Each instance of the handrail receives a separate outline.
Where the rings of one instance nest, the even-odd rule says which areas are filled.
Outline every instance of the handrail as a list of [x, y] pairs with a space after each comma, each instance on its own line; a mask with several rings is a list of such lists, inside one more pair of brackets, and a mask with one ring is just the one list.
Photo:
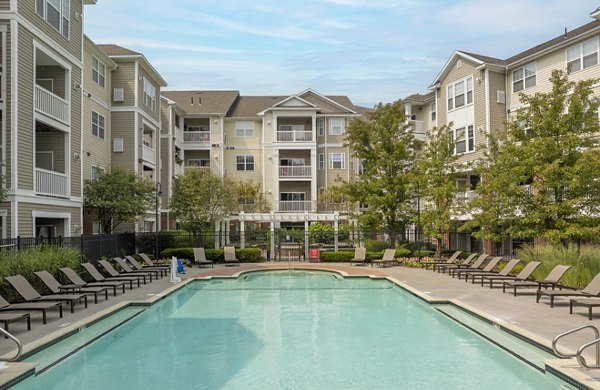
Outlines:
[[22, 343], [14, 336], [11, 333], [0, 327], [0, 333], [4, 334], [7, 337], [11, 339], [16, 342], [18, 348], [15, 356], [9, 359], [0, 359], [2, 361], [16, 361], [22, 355], [23, 349]]
[[[582, 325], [572, 329], [564, 332], [554, 337], [552, 344], [552, 348], [554, 353], [559, 357], [563, 358], [567, 358], [576, 357], [580, 365], [587, 368], [593, 367], [594, 368], [600, 368], [600, 332], [597, 327], [587, 324], [586, 325]], [[593, 330], [595, 334], [595, 339], [581, 346], [575, 354], [567, 354], [559, 352], [557, 346], [558, 340], [565, 336], [578, 332], [578, 331], [589, 328]], [[583, 350], [596, 343], [596, 366], [588, 366], [585, 360], [581, 354]]]

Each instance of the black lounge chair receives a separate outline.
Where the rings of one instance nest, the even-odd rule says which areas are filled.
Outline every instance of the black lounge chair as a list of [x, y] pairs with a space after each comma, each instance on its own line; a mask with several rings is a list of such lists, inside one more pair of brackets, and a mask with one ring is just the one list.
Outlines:
[[516, 296], [517, 294], [517, 289], [521, 287], [537, 287], [537, 289], [552, 287], [550, 288], [554, 289], [557, 287], [562, 290], [562, 285], [560, 284], [560, 280], [565, 273], [571, 268], [571, 266], [557, 265], [553, 269], [544, 280], [540, 281], [507, 281], [503, 282], [503, 292], [506, 292], [506, 288], [509, 287], [513, 289], [513, 295]]
[[[519, 259], [513, 259], [509, 261], [501, 271], [497, 272], [493, 270], [502, 258], [501, 256], [499, 257], [494, 257], [490, 262], [486, 268], [480, 272], [477, 271], [467, 274], [465, 280], [466, 281], [471, 278], [473, 285], [479, 277], [480, 281], [484, 276], [494, 275], [507, 276], [514, 268], [520, 261]], [[495, 262], [495, 263], [491, 270], [488, 269], [490, 264]]]
[[138, 271], [146, 271], [157, 272], [157, 276], [161, 277], [165, 276], [170, 268], [171, 267], [159, 266], [150, 266], [144, 267], [132, 256], [126, 256], [125, 259]]
[[120, 273], [119, 273], [107, 260], [99, 260], [98, 262], [104, 269], [114, 280], [119, 280], [125, 277], [137, 279], [139, 284], [140, 279], [146, 285], [146, 276], [150, 276], [149, 277], [151, 281], [151, 275], [145, 274]]
[[123, 274], [128, 275], [134, 276], [135, 275], [144, 276], [144, 279], [147, 275], [151, 282], [158, 277], [159, 271], [140, 271], [134, 270], [127, 264], [125, 260], [119, 257], [112, 258], [119, 266], [123, 270]]
[[[444, 263], [440, 263], [436, 264], [433, 266], [433, 270], [438, 272], [440, 274], [440, 270], [444, 275], [447, 269], [448, 270], [452, 268], [468, 268], [473, 260], [477, 255], [477, 253], [474, 253], [470, 255], [461, 263], [450, 263], [452, 264]], [[488, 256], [484, 254], [480, 256], [483, 256], [487, 257]]]
[[0, 313], [0, 322], [4, 324], [4, 330], [9, 331], [9, 324], [15, 322], [26, 320], [27, 326], [27, 331], [31, 330], [31, 324], [30, 313]]
[[422, 262], [419, 264], [425, 269], [427, 269], [431, 264], [433, 270], [435, 265], [438, 264], [453, 264], [458, 258], [458, 256], [463, 252], [461, 251], [457, 251], [453, 253], [453, 254], [450, 258], [446, 259], [437, 259], [432, 261]]
[[7, 311], [42, 311], [42, 320], [43, 324], [47, 324], [47, 310], [57, 308], [59, 309], [59, 315], [61, 318], [63, 317], [62, 302], [32, 302], [14, 303], [12, 304], [7, 301], [0, 295], [0, 312]]
[[39, 277], [52, 293], [57, 294], [67, 294], [71, 292], [76, 292], [81, 294], [92, 295], [94, 296], [94, 303], [97, 304], [98, 302], [98, 294], [104, 293], [106, 301], [108, 298], [108, 288], [104, 287], [96, 287], [74, 284], [66, 285], [62, 285], [58, 282], [54, 276], [47, 271], [38, 271], [33, 273]]
[[592, 311], [594, 307], [596, 307], [600, 306], [600, 298], [591, 298], [585, 297], [587, 298], [580, 298], [570, 299], [570, 314], [573, 314], [573, 307], [576, 306], [583, 306], [588, 308], [588, 318], [591, 322], [592, 318]]
[[569, 296], [590, 297], [600, 297], [600, 274], [597, 274], [584, 289], [580, 290], [546, 290], [538, 289], [536, 296], [536, 302], [539, 303], [541, 296], [548, 296], [550, 299], [550, 308], [554, 307], [554, 301], [555, 297], [559, 296], [563, 296], [565, 297]]
[[22, 275], [12, 275], [4, 278], [6, 279], [26, 302], [32, 302], [53, 301], [66, 302], [70, 304], [71, 313], [74, 313], [74, 306], [76, 302], [83, 302], [86, 309], [87, 307], [87, 295], [83, 294], [64, 294], [42, 295], [38, 293]]
[[194, 264], [197, 264], [200, 268], [204, 265], [210, 265], [213, 269], [214, 267], [214, 262], [206, 259], [204, 248], [193, 248], [194, 258]]
[[162, 265], [158, 263], [153, 262], [146, 253], [139, 253], [139, 255], [144, 261], [147, 265], [152, 267], [159, 266], [170, 268], [170, 266], [168, 265]]
[[[81, 264], [96, 281], [94, 282], [87, 282], [82, 279], [72, 268], [66, 267], [60, 268], [60, 271], [75, 285], [83, 287], [87, 286], [92, 287], [108, 287], [113, 289], [113, 295], [116, 296], [118, 287], [122, 287], [122, 292], [125, 293], [125, 281], [113, 280], [115, 281], [110, 280], [98, 279], [94, 277], [87, 268], [88, 263], [83, 263]], [[138, 284], [139, 287], [139, 281]], [[131, 290], [131, 284], [130, 287]]]
[[452, 268], [448, 270], [448, 274], [453, 277], [457, 276], [458, 275], [460, 280], [460, 274], [465, 272], [476, 271], [480, 271], [483, 269], [485, 261], [490, 256], [483, 254], [478, 257], [478, 259], [469, 267], [460, 267]]
[[535, 270], [542, 262], [533, 261], [528, 263], [527, 263], [521, 272], [515, 276], [507, 275], [503, 276], [499, 275], [487, 275], [482, 277], [481, 282], [482, 287], [486, 281], [490, 281], [490, 289], [492, 289], [495, 282], [503, 282], [507, 280], [520, 281], [524, 281], [528, 279]]

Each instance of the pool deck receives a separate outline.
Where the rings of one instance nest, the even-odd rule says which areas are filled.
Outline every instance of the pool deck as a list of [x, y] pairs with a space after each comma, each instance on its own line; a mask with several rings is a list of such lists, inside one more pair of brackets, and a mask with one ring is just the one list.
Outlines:
[[[510, 293], [503, 293], [501, 288], [490, 289], [442, 274], [417, 268], [400, 267], [374, 268], [335, 263], [310, 263], [306, 262], [278, 263], [266, 262], [257, 264], [243, 264], [238, 267], [225, 267], [217, 264], [214, 268], [188, 268], [188, 274], [181, 277], [184, 284], [189, 279], [222, 276], [234, 276], [243, 271], [294, 268], [331, 270], [350, 276], [367, 276], [390, 279], [411, 292], [429, 302], [451, 303], [466, 309], [495, 324], [547, 347], [551, 347], [552, 340], [556, 335], [580, 325], [591, 324], [600, 327], [600, 308], [596, 310], [592, 321], [588, 321], [586, 308], [576, 308], [573, 315], [569, 314], [569, 299], [556, 298], [555, 307], [551, 308], [547, 299], [536, 304], [534, 291], [522, 290], [516, 298]], [[67, 307], [61, 320], [55, 311], [48, 312], [48, 323], [42, 326], [40, 314], [32, 313], [32, 330], [27, 332], [25, 323], [12, 323], [10, 329], [23, 343], [25, 352], [34, 350], [40, 346], [75, 331], [90, 322], [132, 302], [136, 304], [150, 304], [177, 288], [181, 284], [171, 284], [168, 276], [141, 287], [121, 293], [115, 297], [111, 295], [106, 302], [102, 297], [97, 305], [91, 299], [87, 309], [76, 306], [75, 313], [70, 313]], [[600, 389], [600, 370], [581, 370], [574, 359], [558, 359], [548, 363], [553, 367], [578, 380], [591, 388]], [[4, 368], [0, 363], [0, 386], [31, 369], [32, 365], [25, 363], [8, 363]], [[583, 331], [567, 337], [560, 344], [562, 351], [574, 352], [580, 345], [593, 339], [592, 331]], [[8, 356], [14, 354], [15, 346], [11, 340], [4, 339], [0, 343], [0, 354]], [[594, 363], [590, 347], [590, 355], [586, 355], [590, 364]]]

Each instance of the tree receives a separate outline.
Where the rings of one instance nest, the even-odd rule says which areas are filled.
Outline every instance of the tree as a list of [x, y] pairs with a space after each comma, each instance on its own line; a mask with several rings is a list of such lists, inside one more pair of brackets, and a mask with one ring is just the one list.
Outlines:
[[197, 234], [206, 228], [213, 227], [215, 222], [219, 221], [230, 213], [235, 209], [237, 204], [234, 193], [228, 185], [220, 178], [212, 174], [210, 171], [201, 169], [192, 169], [187, 171], [175, 180], [173, 188], [173, 194], [170, 201], [170, 208], [175, 217], [181, 224], [183, 228]]
[[450, 126], [435, 127], [427, 132], [427, 138], [426, 143], [419, 157], [417, 184], [420, 198], [424, 201], [426, 207], [421, 211], [420, 224], [426, 237], [433, 238], [437, 241], [437, 252], [435, 256], [439, 257], [444, 236], [452, 228], [452, 219], [461, 209], [461, 201], [455, 196], [459, 190], [456, 184], [456, 180], [461, 169], [456, 163], [459, 156], [454, 153], [454, 145], [450, 136]]
[[348, 197], [344, 191], [342, 186], [338, 185], [331, 185], [319, 193], [319, 210], [323, 210], [328, 213], [335, 212], [348, 212], [350, 208], [349, 209]]
[[240, 181], [236, 182], [226, 182], [232, 186], [228, 187], [234, 191], [234, 196], [238, 204], [237, 211], [266, 213], [270, 211], [270, 205], [265, 193], [260, 190], [260, 184], [249, 181]]
[[379, 226], [390, 235], [390, 244], [395, 245], [396, 237], [411, 221], [415, 212], [414, 205], [414, 192], [411, 187], [411, 180], [416, 167], [414, 151], [418, 144], [412, 133], [412, 128], [405, 115], [402, 100], [389, 104], [379, 104], [373, 111], [366, 114], [366, 118], [353, 121], [346, 130], [346, 145], [353, 151], [353, 155], [362, 161], [363, 172], [355, 181], [344, 184], [344, 190], [350, 200], [368, 205], [367, 211], [357, 217], [364, 227], [376, 220]]
[[84, 207], [91, 212], [95, 212], [103, 229], [104, 233], [109, 234], [123, 222], [133, 222], [151, 210], [156, 201], [155, 185], [153, 181], [143, 178], [133, 173], [128, 173], [118, 167], [96, 179], [86, 181], [84, 185]]

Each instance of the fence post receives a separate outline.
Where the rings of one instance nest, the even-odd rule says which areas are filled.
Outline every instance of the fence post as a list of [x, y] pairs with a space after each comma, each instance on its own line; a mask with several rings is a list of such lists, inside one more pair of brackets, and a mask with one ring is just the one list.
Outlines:
[[20, 252], [21, 246], [21, 241], [20, 236], [17, 236], [17, 250], [19, 250]]
[[84, 255], [84, 236], [85, 235], [81, 234], [80, 239], [80, 251], [81, 255], [80, 257], [83, 261]]

